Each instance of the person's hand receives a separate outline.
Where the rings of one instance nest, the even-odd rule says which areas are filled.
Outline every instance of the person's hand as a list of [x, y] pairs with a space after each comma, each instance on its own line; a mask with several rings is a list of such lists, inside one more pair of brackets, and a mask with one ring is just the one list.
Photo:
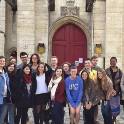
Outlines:
[[86, 108], [87, 110], [91, 109], [92, 105], [92, 103], [90, 102], [88, 103], [86, 103]]
[[114, 90], [112, 90], [112, 96], [115, 96], [116, 95], [116, 91]]
[[51, 100], [54, 101], [55, 97], [56, 96], [51, 96]]

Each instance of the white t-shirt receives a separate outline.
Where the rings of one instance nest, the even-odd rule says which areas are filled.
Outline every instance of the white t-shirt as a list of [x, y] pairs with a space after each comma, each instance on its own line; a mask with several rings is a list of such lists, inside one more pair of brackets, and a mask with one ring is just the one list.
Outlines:
[[45, 74], [37, 76], [36, 77], [37, 83], [36, 94], [38, 94], [47, 93], [48, 91], [48, 90], [45, 80]]

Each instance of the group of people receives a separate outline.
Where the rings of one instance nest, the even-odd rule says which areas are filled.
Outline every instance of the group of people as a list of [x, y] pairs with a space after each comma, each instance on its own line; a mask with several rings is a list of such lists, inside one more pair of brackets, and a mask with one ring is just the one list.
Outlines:
[[20, 53], [21, 64], [17, 66], [16, 58], [11, 57], [9, 61], [6, 65], [6, 60], [4, 56], [0, 56], [0, 124], [4, 124], [5, 122], [11, 124], [26, 124], [29, 119], [28, 112], [29, 108], [32, 108], [33, 115], [35, 124], [49, 124], [51, 119], [51, 124], [64, 124], [64, 117], [65, 113], [64, 111], [64, 107], [68, 107], [69, 111], [70, 120], [70, 124], [79, 124], [80, 118], [80, 111], [83, 107], [83, 114], [84, 124], [100, 124], [97, 120], [98, 112], [98, 106], [101, 106], [101, 110], [104, 121], [104, 124], [114, 124], [116, 118], [119, 114], [120, 110], [120, 104], [124, 105], [124, 76], [121, 70], [117, 66], [117, 57], [111, 57], [110, 62], [110, 67], [105, 70], [101, 68], [97, 65], [98, 57], [94, 56], [90, 59], [86, 59], [84, 62], [84, 67], [79, 71], [76, 65], [72, 63], [66, 62], [59, 66], [58, 65], [59, 59], [55, 56], [51, 56], [51, 62], [49, 65], [46, 63], [40, 61], [40, 56], [36, 53], [32, 54], [28, 63], [28, 55], [25, 51]]

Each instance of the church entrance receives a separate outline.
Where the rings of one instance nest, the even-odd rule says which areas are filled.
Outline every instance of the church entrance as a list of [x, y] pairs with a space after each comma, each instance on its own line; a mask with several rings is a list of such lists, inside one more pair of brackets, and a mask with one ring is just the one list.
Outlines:
[[70, 24], [66, 24], [60, 27], [55, 33], [52, 40], [52, 54], [53, 56], [57, 56], [59, 60], [59, 65], [60, 65], [66, 61], [70, 62], [71, 63], [75, 63], [75, 61], [78, 65], [78, 60], [80, 64], [79, 65], [79, 69], [82, 65], [82, 60], [86, 59], [87, 57], [87, 39], [85, 33], [77, 26], [75, 24], [69, 23]]

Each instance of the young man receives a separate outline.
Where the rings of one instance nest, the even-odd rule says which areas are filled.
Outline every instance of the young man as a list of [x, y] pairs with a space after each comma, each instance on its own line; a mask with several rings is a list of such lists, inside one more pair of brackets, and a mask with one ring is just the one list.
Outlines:
[[22, 52], [20, 53], [21, 65], [20, 63], [17, 67], [17, 69], [22, 69], [23, 67], [23, 65], [28, 64], [28, 54], [26, 52]]
[[7, 73], [5, 69], [4, 70], [5, 64], [5, 58], [4, 56], [0, 56], [0, 124], [3, 124], [4, 122], [4, 120], [8, 112], [9, 120], [9, 124], [14, 124], [14, 112], [11, 98], [11, 94], [9, 82], [9, 78]]
[[66, 78], [65, 82], [66, 86], [66, 94], [69, 106], [70, 112], [70, 123], [73, 124], [79, 124], [80, 116], [81, 101], [83, 93], [83, 81], [80, 76], [77, 76], [77, 68], [74, 64], [72, 67], [71, 65], [70, 72], [70, 76]]
[[52, 70], [55, 70], [57, 68], [58, 64], [58, 60], [57, 56], [52, 56], [51, 59], [51, 66]]
[[90, 59], [89, 58], [85, 60], [84, 63], [84, 68], [80, 71], [80, 75], [83, 70], [87, 70], [89, 73], [90, 78], [93, 80], [95, 80], [97, 77], [97, 71], [93, 69], [92, 68], [92, 64]]
[[97, 65], [98, 59], [98, 57], [94, 55], [94, 56], [91, 57], [92, 69], [97, 71], [100, 67]]
[[[117, 65], [117, 58], [115, 57], [111, 57], [110, 62], [110, 67], [106, 69], [106, 72], [109, 77], [112, 81], [114, 90], [116, 91], [116, 96], [115, 94], [114, 99], [117, 99], [115, 98], [120, 99], [121, 91], [121, 86], [122, 72]], [[113, 123], [115, 121], [116, 117], [113, 116]], [[116, 100], [116, 103], [117, 101], [120, 105], [120, 100]], [[118, 113], [119, 109], [118, 111], [117, 109], [115, 113]]]

